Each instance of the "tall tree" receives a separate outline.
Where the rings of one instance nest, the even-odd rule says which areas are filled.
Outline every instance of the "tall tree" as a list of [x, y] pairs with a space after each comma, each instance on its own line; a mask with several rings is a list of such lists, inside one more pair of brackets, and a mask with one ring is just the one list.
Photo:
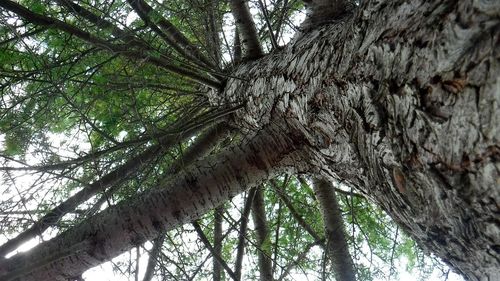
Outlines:
[[[300, 27], [282, 25], [298, 1], [277, 1], [270, 12], [262, 0], [256, 3], [240, 0], [220, 1], [219, 5], [202, 1], [157, 1], [135, 0], [106, 2], [59, 0], [1, 0], [0, 5], [1, 26], [0, 59], [2, 106], [0, 128], [4, 145], [2, 169], [10, 185], [1, 204], [10, 209], [36, 207], [42, 217], [31, 216], [29, 225], [20, 230], [11, 225], [7, 230], [42, 236], [47, 222], [60, 233], [31, 250], [0, 261], [0, 280], [56, 280], [79, 279], [84, 271], [198, 218], [235, 196], [284, 173], [307, 174], [343, 182], [387, 212], [399, 227], [427, 251], [437, 255], [468, 280], [498, 280], [500, 233], [498, 222], [500, 136], [498, 106], [500, 102], [500, 3], [496, 1], [439, 1], [435, 0], [397, 1], [364, 1], [358, 6], [349, 1], [308, 0], [307, 20]], [[236, 131], [232, 144], [181, 169], [172, 169], [172, 158], [182, 157], [182, 151], [194, 143], [190, 136], [221, 120]], [[260, 39], [258, 29], [265, 28], [269, 34], [285, 28], [298, 30], [293, 40], [281, 49], [273, 36]], [[40, 175], [31, 189], [18, 190], [17, 172], [26, 171]], [[69, 152], [54, 148], [53, 135], [59, 133], [74, 141]], [[239, 30], [227, 37], [223, 24], [229, 7]], [[210, 25], [190, 13], [194, 6], [210, 8]], [[233, 64], [224, 58], [240, 41], [243, 55]], [[211, 244], [197, 221], [193, 225], [206, 246]], [[64, 200], [82, 191], [86, 194], [66, 207]], [[75, 211], [74, 224], [66, 225], [60, 220]], [[212, 251], [228, 272], [233, 272], [217, 251]], [[267, 55], [262, 43], [271, 43], [273, 51]], [[166, 136], [180, 136], [170, 143], [166, 144]], [[205, 44], [221, 44], [218, 52]], [[181, 264], [176, 266], [187, 277], [191, 278]], [[16, 247], [4, 246], [3, 255]], [[59, 184], [49, 189], [46, 182]], [[98, 198], [106, 198], [106, 208]], [[104, 209], [96, 214], [88, 210]]]

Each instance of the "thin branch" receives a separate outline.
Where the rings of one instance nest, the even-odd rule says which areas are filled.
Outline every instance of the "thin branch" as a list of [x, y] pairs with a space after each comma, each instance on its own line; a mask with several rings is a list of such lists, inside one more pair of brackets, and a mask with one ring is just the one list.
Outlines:
[[214, 68], [212, 63], [200, 52], [197, 47], [192, 44], [173, 24], [158, 13], [156, 13], [151, 6], [142, 0], [126, 0], [130, 5], [147, 25], [156, 33], [168, 44], [174, 48], [180, 54], [189, 60], [197, 64], [210, 68]]
[[[67, 213], [73, 210], [79, 205], [89, 199], [97, 193], [105, 190], [106, 188], [120, 184], [142, 167], [143, 167], [153, 159], [165, 151], [180, 140], [179, 136], [174, 138], [166, 139], [159, 145], [155, 145], [149, 148], [140, 154], [134, 157], [108, 174], [76, 193], [50, 211], [29, 228], [14, 238], [0, 246], [0, 257], [6, 255], [17, 248], [26, 241], [40, 234], [58, 221]], [[186, 132], [181, 137], [185, 139], [195, 134], [200, 128], [196, 128]]]
[[284, 192], [278, 185], [275, 180], [270, 180], [270, 182], [275, 191], [278, 196], [289, 210], [293, 217], [299, 224], [305, 230], [315, 239], [313, 240], [319, 241], [323, 239], [324, 238], [319, 235], [318, 235], [304, 219], [295, 208], [293, 204], [286, 194]]
[[247, 196], [244, 207], [241, 217], [240, 222], [239, 236], [238, 237], [237, 251], [235, 263], [235, 273], [237, 277], [237, 280], [241, 280], [242, 268], [242, 264], [244, 252], [245, 244], [245, 237], [247, 232], [248, 220], [253, 200], [256, 192], [256, 188], [251, 188]]
[[279, 46], [274, 34], [270, 20], [267, 8], [265, 4], [262, 0], [258, 0], [258, 2], [265, 20], [270, 36], [271, 42], [273, 49], [277, 49]]
[[236, 275], [235, 274], [227, 264], [223, 258], [219, 255], [216, 252], [201, 228], [198, 222], [196, 221], [195, 220], [192, 224], [200, 239], [204, 244], [205, 246], [216, 260], [219, 262], [228, 274], [234, 281], [238, 280]]
[[77, 37], [99, 48], [123, 55], [140, 62], [149, 62], [157, 66], [200, 83], [207, 86], [218, 89], [221, 85], [220, 82], [210, 79], [190, 70], [170, 64], [164, 56], [159, 57], [150, 55], [141, 51], [137, 51], [131, 50], [127, 45], [116, 45], [95, 36], [85, 31], [79, 29], [72, 25], [66, 23], [59, 20], [35, 13], [20, 5], [9, 0], [4, 0], [0, 2], [0, 6], [12, 12], [34, 24], [55, 28]]

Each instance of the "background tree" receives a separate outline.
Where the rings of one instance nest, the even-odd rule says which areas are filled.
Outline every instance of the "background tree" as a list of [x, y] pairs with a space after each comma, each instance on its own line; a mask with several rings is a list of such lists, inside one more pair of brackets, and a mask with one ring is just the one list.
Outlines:
[[[141, 257], [149, 258], [145, 280], [157, 277], [161, 279], [288, 279], [300, 273], [324, 279], [343, 274], [335, 255], [353, 256], [346, 274], [364, 280], [395, 274], [403, 256], [409, 267], [418, 266], [425, 280], [427, 263], [417, 245], [443, 259], [452, 268], [469, 280], [499, 279], [498, 173], [499, 145], [499, 62], [500, 4], [494, 1], [363, 1], [361, 5], [346, 1], [306, 0], [306, 20], [298, 27], [294, 18], [304, 14], [301, 1], [217, 1], [197, 0], [183, 1], [125, 0], [121, 1], [5, 0], [0, 2], [0, 72], [3, 194], [0, 206], [5, 243], [0, 246], [0, 265], [0, 280], [78, 280], [86, 270], [124, 253], [113, 265], [117, 273], [140, 280]], [[339, 194], [336, 216], [344, 217], [350, 254], [342, 243], [332, 243], [331, 227], [343, 228], [329, 219], [326, 194]], [[41, 244], [27, 252], [12, 252], [35, 237]], [[318, 203], [307, 176], [325, 181], [315, 187]]]

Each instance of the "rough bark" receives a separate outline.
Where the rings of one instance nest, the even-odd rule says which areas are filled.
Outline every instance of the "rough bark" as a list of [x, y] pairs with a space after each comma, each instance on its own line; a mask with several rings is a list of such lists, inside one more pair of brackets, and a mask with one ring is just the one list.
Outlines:
[[272, 262], [270, 257], [271, 253], [271, 243], [269, 235], [269, 229], [266, 216], [265, 207], [264, 196], [262, 187], [258, 187], [260, 188], [256, 188], [255, 194], [252, 203], [252, 215], [256, 233], [257, 242], [256, 244], [258, 253], [259, 275], [259, 279], [262, 281], [273, 281]]
[[354, 1], [350, 0], [304, 0], [307, 12], [305, 21], [301, 25], [301, 29], [305, 31], [319, 26], [325, 24], [333, 22], [338, 19], [346, 15], [350, 15], [354, 10], [355, 6]]
[[[301, 159], [295, 158], [295, 166], [305, 163], [315, 164], [317, 173], [327, 177], [344, 179], [388, 212], [396, 222], [424, 248], [440, 257], [469, 280], [498, 280], [500, 233], [498, 217], [500, 192], [498, 188], [500, 148], [499, 144], [500, 62], [500, 3], [496, 1], [447, 1], [427, 0], [401, 1], [366, 1], [356, 15], [312, 30], [297, 37], [296, 41], [282, 50], [256, 61], [240, 65], [231, 75], [222, 94], [214, 91], [210, 101], [215, 105], [247, 102], [233, 122], [245, 132], [259, 132], [253, 144], [229, 149], [219, 157], [228, 159], [200, 163], [166, 184], [164, 189], [149, 192], [132, 204], [134, 212], [125, 204], [115, 207], [25, 255], [0, 264], [0, 279], [26, 272], [26, 280], [61, 277], [64, 273], [75, 275], [151, 237], [161, 229], [169, 229], [200, 215], [229, 197], [273, 174], [272, 166], [279, 166], [284, 155], [292, 152], [288, 139], [305, 139], [307, 143]], [[40, 266], [47, 251], [57, 254], [53, 262]], [[287, 125], [271, 132], [261, 129], [277, 123]], [[79, 251], [67, 256], [60, 249], [74, 249]]]
[[333, 185], [328, 180], [321, 178], [315, 178], [313, 187], [321, 211], [325, 232], [326, 239], [327, 241], [326, 246], [327, 253], [332, 263], [336, 280], [349, 281], [356, 281], [356, 273], [351, 255], [350, 255], [340, 208], [338, 203]]
[[303, 124], [302, 131], [315, 149], [315, 156], [307, 161], [318, 164], [317, 172], [330, 177], [344, 179], [388, 212], [397, 223], [425, 249], [437, 255], [470, 280], [498, 280], [500, 232], [498, 218], [499, 138], [500, 117], [498, 113], [500, 78], [499, 56], [500, 2], [472, 1], [372, 1], [364, 3], [362, 8], [354, 17], [318, 28], [300, 36], [281, 53], [270, 55], [256, 62], [244, 64], [232, 75], [241, 78], [228, 81], [222, 100], [214, 96], [214, 104], [245, 99], [249, 101], [236, 122], [251, 131], [277, 119], [296, 120]]
[[256, 185], [295, 163], [299, 155], [294, 153], [303, 144], [301, 138], [280, 133], [289, 129], [277, 124], [264, 129], [252, 138], [232, 147], [213, 157], [208, 157], [160, 186], [147, 191], [139, 197], [118, 204], [109, 208], [49, 241], [17, 256], [0, 262], [0, 280], [64, 280], [78, 276], [87, 269], [110, 259], [118, 254], [157, 236], [162, 232], [195, 219], [250, 186]]

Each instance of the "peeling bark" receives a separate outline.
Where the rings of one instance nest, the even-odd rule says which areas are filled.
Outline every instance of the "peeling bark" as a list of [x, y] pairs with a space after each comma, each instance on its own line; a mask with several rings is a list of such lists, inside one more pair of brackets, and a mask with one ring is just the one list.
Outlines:
[[308, 162], [317, 164], [317, 173], [347, 181], [366, 197], [370, 198], [389, 213], [394, 220], [427, 251], [434, 253], [469, 280], [498, 280], [500, 233], [498, 217], [500, 192], [498, 188], [500, 149], [498, 145], [500, 137], [499, 125], [500, 83], [499, 73], [500, 3], [479, 1], [373, 1], [365, 3], [354, 17], [315, 29], [299, 37], [283, 51], [241, 66], [232, 74], [240, 79], [228, 80], [224, 95], [212, 98], [213, 103], [220, 104], [246, 99], [247, 103], [235, 122], [250, 131], [280, 119], [298, 121], [303, 127], [297, 126], [314, 149]]
[[[25, 255], [0, 263], [0, 278], [5, 279], [25, 273], [24, 280], [58, 279], [76, 276], [84, 270], [156, 235], [160, 230], [169, 229], [197, 217], [228, 198], [268, 178], [281, 167], [285, 156], [299, 149], [293, 142], [306, 142], [301, 153], [294, 154], [293, 165], [296, 170], [344, 180], [388, 212], [399, 225], [425, 249], [440, 257], [469, 280], [498, 280], [500, 263], [499, 183], [500, 95], [500, 2], [471, 0], [465, 1], [396, 1], [363, 1], [363, 6], [353, 17], [344, 18], [302, 34], [283, 50], [237, 67], [225, 85], [223, 93], [214, 90], [210, 100], [214, 106], [245, 102], [245, 108], [236, 113], [234, 124], [246, 134], [257, 136], [240, 147], [230, 148], [215, 160], [210, 158], [196, 165], [158, 189], [148, 192], [134, 202], [126, 202], [111, 209]], [[36, 18], [43, 25], [62, 23]], [[59, 28], [71, 33], [72, 29], [65, 25]], [[79, 34], [92, 43], [93, 38]]]

